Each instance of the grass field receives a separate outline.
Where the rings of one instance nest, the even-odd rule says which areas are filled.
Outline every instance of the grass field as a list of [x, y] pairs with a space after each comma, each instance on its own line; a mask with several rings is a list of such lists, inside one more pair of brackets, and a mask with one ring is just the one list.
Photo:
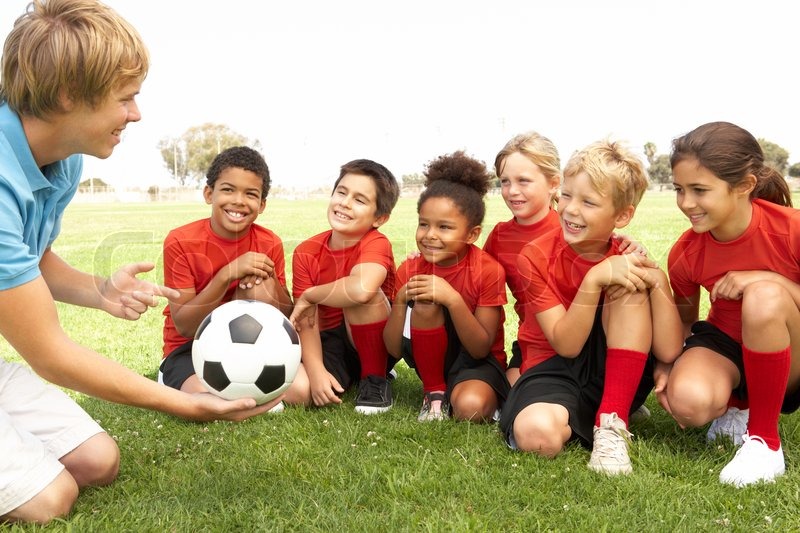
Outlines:
[[[732, 444], [707, 445], [704, 428], [681, 431], [651, 397], [647, 401], [654, 416], [631, 428], [636, 438], [630, 449], [635, 471], [628, 477], [608, 478], [587, 470], [588, 451], [574, 444], [553, 461], [514, 452], [506, 447], [495, 426], [451, 422], [420, 424], [416, 421], [422, 388], [414, 373], [402, 365], [395, 386], [395, 409], [369, 418], [353, 413], [352, 392], [347, 394], [343, 406], [320, 409], [289, 408], [281, 415], [267, 415], [241, 423], [190, 423], [164, 415], [74, 395], [119, 443], [123, 459], [119, 479], [108, 488], [84, 490], [71, 517], [46, 529], [58, 531], [534, 531], [707, 531], [800, 530], [800, 435], [796, 417], [781, 417], [781, 430], [788, 473], [775, 484], [737, 490], [718, 483], [719, 470], [733, 455]], [[150, 260], [159, 264], [151, 279], [161, 279], [161, 242], [170, 228], [208, 215], [208, 206], [197, 204], [74, 204], [68, 209], [62, 234], [53, 249], [77, 268], [104, 275], [125, 262]], [[156, 310], [134, 323], [115, 320], [99, 312], [58, 305], [62, 321], [70, 336], [145, 375], [154, 378], [160, 358], [162, 316]], [[624, 231], [646, 245], [654, 259], [664, 266], [669, 246], [688, 225], [674, 204], [674, 192], [646, 194], [632, 225]], [[282, 236], [288, 255], [300, 241], [326, 228], [325, 201], [269, 201], [260, 221]], [[384, 230], [392, 241], [398, 261], [414, 248], [415, 200], [402, 199]], [[499, 196], [489, 198], [485, 233], [509, 215]], [[20, 360], [5, 344], [1, 344], [0, 356]], [[507, 329], [509, 341], [517, 331], [513, 319]], [[13, 526], [9, 530], [34, 531], [36, 526]]]

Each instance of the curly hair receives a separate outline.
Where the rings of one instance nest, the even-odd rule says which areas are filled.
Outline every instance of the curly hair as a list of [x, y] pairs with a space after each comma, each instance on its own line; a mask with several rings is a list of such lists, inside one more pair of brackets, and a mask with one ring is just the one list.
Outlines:
[[206, 178], [206, 185], [213, 189], [216, 182], [223, 171], [229, 168], [238, 168], [252, 172], [262, 179], [262, 199], [266, 198], [270, 189], [271, 181], [268, 167], [264, 158], [258, 151], [246, 146], [236, 146], [224, 150], [217, 155], [212, 162], [207, 172]]
[[483, 198], [490, 188], [490, 175], [484, 162], [475, 159], [467, 155], [462, 151], [457, 151], [451, 154], [442, 155], [428, 163], [424, 171], [426, 188], [420, 196], [417, 206], [418, 213], [424, 201], [430, 198], [444, 197], [451, 199], [468, 221], [471, 226], [477, 226], [481, 225], [485, 216], [486, 207]]

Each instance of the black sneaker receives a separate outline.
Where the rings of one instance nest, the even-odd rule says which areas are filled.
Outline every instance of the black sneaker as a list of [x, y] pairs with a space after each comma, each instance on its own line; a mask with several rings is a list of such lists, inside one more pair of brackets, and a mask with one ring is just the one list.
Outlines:
[[374, 414], [388, 411], [392, 406], [392, 391], [391, 386], [386, 378], [374, 375], [370, 375], [360, 381], [358, 389], [358, 393], [355, 400], [355, 411], [362, 414]]

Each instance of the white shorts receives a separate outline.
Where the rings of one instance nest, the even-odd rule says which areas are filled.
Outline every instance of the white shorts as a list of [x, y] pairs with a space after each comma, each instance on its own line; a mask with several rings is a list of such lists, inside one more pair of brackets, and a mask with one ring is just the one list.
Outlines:
[[31, 499], [49, 485], [60, 473], [64, 467], [59, 459], [96, 434], [103, 432], [102, 428], [73, 400], [60, 389], [41, 380], [26, 367], [0, 359], [0, 516], [5, 515]]

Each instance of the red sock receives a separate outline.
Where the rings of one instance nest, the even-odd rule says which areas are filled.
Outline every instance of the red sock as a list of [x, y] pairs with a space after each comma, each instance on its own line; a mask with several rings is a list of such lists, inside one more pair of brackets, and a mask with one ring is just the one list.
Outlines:
[[630, 409], [641, 379], [648, 356], [646, 353], [632, 350], [615, 348], [608, 348], [606, 355], [604, 386], [602, 399], [596, 415], [595, 425], [599, 426], [601, 413], [615, 413], [627, 426]]
[[365, 378], [369, 375], [374, 375], [385, 378], [387, 366], [388, 354], [383, 338], [383, 330], [388, 320], [383, 320], [369, 324], [350, 325], [353, 342], [358, 353], [361, 365], [361, 379]]
[[447, 348], [447, 335], [444, 325], [433, 329], [423, 329], [411, 328], [411, 340], [413, 356], [415, 365], [422, 382], [424, 392], [441, 391], [446, 390], [446, 382], [444, 374], [444, 366]]
[[780, 446], [780, 440], [778, 430], [778, 421], [788, 381], [791, 358], [790, 346], [778, 352], [756, 352], [743, 345], [743, 359], [750, 409], [748, 427], [748, 434], [761, 437], [771, 450], [777, 450]]

